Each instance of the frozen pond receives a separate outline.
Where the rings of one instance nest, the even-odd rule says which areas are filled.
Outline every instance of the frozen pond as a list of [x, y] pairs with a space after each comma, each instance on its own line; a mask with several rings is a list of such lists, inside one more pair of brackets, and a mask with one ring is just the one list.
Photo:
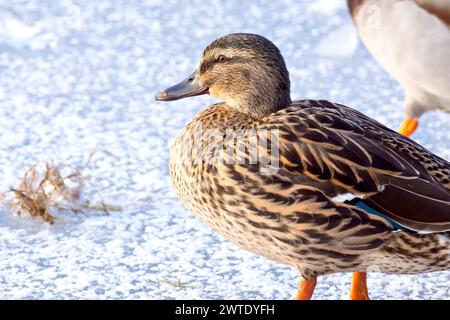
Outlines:
[[[291, 299], [295, 294], [299, 277], [295, 270], [251, 254], [220, 238], [183, 208], [170, 187], [168, 176], [168, 144], [174, 136], [200, 109], [214, 101], [206, 96], [169, 103], [156, 103], [153, 97], [157, 91], [182, 79], [195, 69], [201, 52], [214, 39], [230, 32], [251, 32], [267, 36], [280, 47], [290, 71], [293, 99], [312, 98], [328, 99], [355, 107], [391, 127], [397, 128], [403, 118], [401, 88], [380, 68], [357, 39], [343, 0], [223, 1], [177, 1], [173, 0], [121, 1], [40, 1], [0, 0], [0, 192], [16, 185], [24, 170], [34, 163], [50, 159], [74, 166], [82, 166], [92, 150], [96, 149], [88, 173], [103, 179], [97, 187], [107, 203], [120, 205], [125, 210], [109, 214], [60, 215], [52, 226], [40, 220], [14, 216], [4, 208], [0, 209], [0, 299], [99, 299], [182, 299]], [[373, 299], [450, 299], [450, 272], [444, 272], [417, 276], [390, 276], [374, 273], [369, 275], [370, 294]], [[444, 158], [450, 159], [450, 114], [434, 113], [423, 117], [421, 127], [413, 138]], [[337, 274], [321, 278], [314, 298], [347, 300], [351, 274]], [[180, 289], [166, 282], [182, 282], [187, 286]]]

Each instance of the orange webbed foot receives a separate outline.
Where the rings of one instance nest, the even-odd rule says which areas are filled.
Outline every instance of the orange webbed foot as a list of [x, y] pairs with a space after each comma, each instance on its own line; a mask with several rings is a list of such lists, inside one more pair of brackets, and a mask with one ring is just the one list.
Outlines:
[[299, 284], [299, 289], [297, 294], [295, 298], [297, 300], [311, 300], [315, 287], [317, 283], [317, 279], [318, 278], [314, 277], [313, 278], [306, 280], [307, 279], [302, 279]]
[[407, 116], [403, 122], [401, 128], [399, 132], [403, 135], [409, 137], [417, 128], [419, 123], [418, 119]]
[[350, 299], [353, 300], [370, 300], [368, 293], [366, 272], [354, 272], [353, 274], [351, 288], [350, 295]]

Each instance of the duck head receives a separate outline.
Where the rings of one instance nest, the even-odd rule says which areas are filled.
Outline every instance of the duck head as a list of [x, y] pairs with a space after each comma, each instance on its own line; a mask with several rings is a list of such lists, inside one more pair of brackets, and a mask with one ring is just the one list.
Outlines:
[[204, 50], [199, 66], [194, 73], [181, 82], [157, 94], [155, 98], [159, 101], [170, 101], [198, 95], [207, 94], [220, 98], [229, 106], [240, 112], [259, 118], [286, 107], [291, 104], [289, 75], [283, 58], [278, 48], [269, 40], [259, 35], [238, 33], [225, 36], [215, 40]]

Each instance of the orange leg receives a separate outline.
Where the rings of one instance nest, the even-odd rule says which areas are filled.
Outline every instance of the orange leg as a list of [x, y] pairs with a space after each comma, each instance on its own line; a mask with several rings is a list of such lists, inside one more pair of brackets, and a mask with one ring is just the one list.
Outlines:
[[350, 295], [350, 299], [353, 300], [370, 300], [368, 293], [367, 282], [366, 273], [364, 272], [354, 272], [353, 274]]
[[414, 118], [409, 118], [411, 117], [407, 116], [402, 124], [401, 128], [399, 132], [403, 135], [408, 137], [417, 129], [418, 125], [418, 119]]
[[297, 300], [311, 300], [315, 287], [317, 283], [317, 279], [318, 278], [314, 277], [308, 280], [302, 279], [299, 284], [299, 289], [297, 294], [295, 298]]

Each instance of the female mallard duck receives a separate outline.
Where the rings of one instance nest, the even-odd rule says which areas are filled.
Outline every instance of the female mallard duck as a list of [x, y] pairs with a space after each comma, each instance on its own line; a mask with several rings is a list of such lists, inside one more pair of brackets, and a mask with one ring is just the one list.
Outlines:
[[450, 0], [347, 0], [350, 11], [361, 38], [370, 52], [389, 73], [400, 82], [405, 91], [405, 107], [407, 116], [401, 128], [401, 133], [408, 136], [414, 132], [418, 125], [418, 119], [423, 113], [433, 110], [439, 110], [450, 112], [450, 64], [448, 63], [450, 55]]
[[[379, 272], [409, 274], [450, 269], [450, 164], [409, 139], [351, 108], [326, 101], [307, 100], [291, 102], [289, 77], [283, 58], [275, 45], [264, 37], [252, 34], [231, 34], [213, 41], [204, 51], [199, 68], [184, 81], [158, 94], [156, 100], [167, 101], [203, 94], [212, 94], [226, 102], [210, 106], [198, 114], [176, 138], [171, 148], [170, 173], [175, 190], [186, 207], [221, 235], [246, 249], [278, 262], [296, 267], [303, 277], [297, 299], [310, 299], [318, 276], [336, 272], [365, 272], [373, 267]], [[357, 299], [368, 298], [364, 273], [355, 273], [350, 298]]]

